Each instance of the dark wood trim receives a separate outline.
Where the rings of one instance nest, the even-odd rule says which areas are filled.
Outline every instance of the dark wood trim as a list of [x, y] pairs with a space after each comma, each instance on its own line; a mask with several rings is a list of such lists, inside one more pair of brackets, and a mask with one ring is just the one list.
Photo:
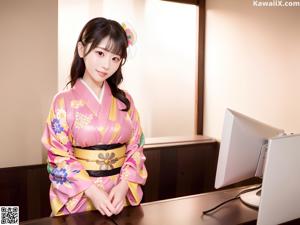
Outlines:
[[200, 0], [163, 0], [161, 1], [166, 1], [178, 3], [188, 4], [199, 5], [199, 1], [202, 1]]
[[205, 31], [206, 11], [206, 7], [205, 0], [199, 0], [199, 18], [198, 49], [198, 64], [197, 95], [197, 104], [196, 111], [197, 109], [196, 118], [196, 125], [197, 129], [196, 134], [203, 134], [203, 120], [204, 112], [203, 114], [204, 108], [204, 91], [205, 69]]

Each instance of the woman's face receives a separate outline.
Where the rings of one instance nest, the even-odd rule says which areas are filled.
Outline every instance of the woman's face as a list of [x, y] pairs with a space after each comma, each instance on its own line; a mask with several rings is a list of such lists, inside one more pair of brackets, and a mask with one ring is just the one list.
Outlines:
[[83, 58], [86, 67], [85, 72], [83, 78], [93, 82], [98, 85], [102, 85], [103, 81], [107, 79], [115, 73], [119, 67], [122, 60], [120, 56], [112, 53], [105, 49], [109, 41], [109, 37], [104, 37], [97, 47], [92, 50], [85, 56], [84, 55], [88, 50], [90, 46], [89, 43], [85, 49], [82, 43], [78, 43], [78, 50], [79, 56]]

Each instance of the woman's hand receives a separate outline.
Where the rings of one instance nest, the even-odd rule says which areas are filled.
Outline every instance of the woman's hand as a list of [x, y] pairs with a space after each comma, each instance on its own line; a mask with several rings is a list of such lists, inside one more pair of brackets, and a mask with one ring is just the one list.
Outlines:
[[112, 204], [115, 209], [115, 213], [116, 215], [120, 213], [124, 207], [125, 202], [125, 198], [129, 189], [128, 184], [126, 180], [121, 180], [119, 184], [118, 183], [115, 187], [114, 186], [110, 192], [108, 197]]
[[92, 184], [85, 192], [86, 196], [91, 200], [95, 208], [103, 215], [112, 216], [110, 215], [115, 214], [116, 210], [116, 209], [112, 204], [109, 198], [107, 193], [103, 190], [99, 189], [95, 184]]

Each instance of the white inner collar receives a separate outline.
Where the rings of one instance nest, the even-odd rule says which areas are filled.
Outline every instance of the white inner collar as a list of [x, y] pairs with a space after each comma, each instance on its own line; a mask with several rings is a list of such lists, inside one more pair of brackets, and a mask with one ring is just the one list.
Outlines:
[[97, 96], [94, 92], [89, 86], [83, 79], [80, 79], [81, 82], [85, 85], [88, 90], [95, 98], [98, 102], [100, 105], [102, 102], [102, 101], [104, 93], [105, 86], [103, 82], [103, 84], [99, 94], [99, 96]]

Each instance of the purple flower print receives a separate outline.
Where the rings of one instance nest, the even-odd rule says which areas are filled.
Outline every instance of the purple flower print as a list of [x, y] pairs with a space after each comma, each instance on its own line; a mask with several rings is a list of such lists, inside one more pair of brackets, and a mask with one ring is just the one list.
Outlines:
[[52, 129], [54, 130], [55, 134], [61, 133], [64, 129], [63, 128], [60, 124], [60, 121], [56, 118], [54, 118], [51, 122]]
[[66, 182], [67, 180], [67, 175], [68, 175], [66, 171], [67, 170], [63, 168], [57, 169], [59, 168], [56, 168], [51, 171], [51, 175], [53, 176], [53, 181], [54, 181], [58, 184], [62, 184]]

